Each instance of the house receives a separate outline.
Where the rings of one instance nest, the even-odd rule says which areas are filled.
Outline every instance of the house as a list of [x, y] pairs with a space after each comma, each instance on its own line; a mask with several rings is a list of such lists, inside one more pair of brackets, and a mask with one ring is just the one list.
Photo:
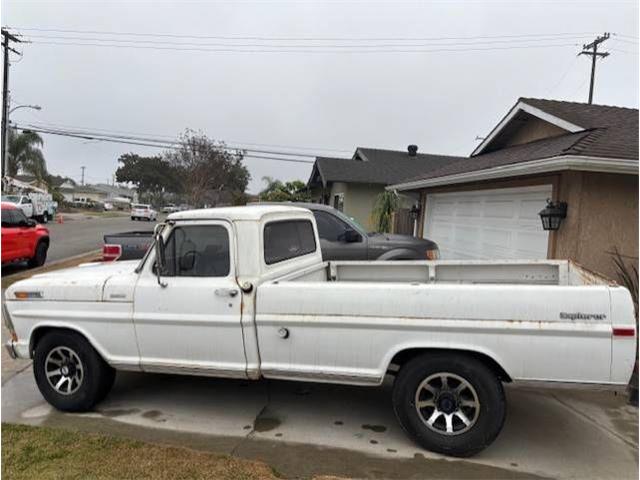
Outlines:
[[[520, 98], [468, 158], [448, 163], [440, 168], [407, 177], [388, 188], [419, 194], [421, 207], [419, 234], [434, 240], [439, 244], [443, 258], [476, 259], [572, 259], [590, 269], [614, 278], [616, 273], [611, 254], [616, 251], [637, 265], [638, 251], [638, 109], [528, 98]], [[539, 214], [548, 200], [567, 203], [566, 217], [555, 232], [543, 230]]]
[[[385, 187], [408, 177], [422, 174], [427, 171], [439, 168], [462, 158], [449, 156], [418, 153], [418, 146], [409, 145], [407, 151], [401, 151], [365, 148], [357, 148], [351, 159], [324, 157], [317, 157], [307, 184], [311, 193], [312, 201], [333, 206], [356, 220], [367, 229], [373, 229], [372, 214], [377, 196], [384, 191]], [[404, 207], [411, 207], [412, 203], [417, 200], [418, 196], [413, 197], [409, 194], [404, 197]]]
[[68, 181], [60, 185], [59, 190], [67, 202], [72, 203], [94, 203], [98, 202], [103, 203], [108, 202], [122, 204], [129, 204], [137, 200], [137, 193], [135, 189], [106, 184], [84, 185], [78, 185], [72, 182]]

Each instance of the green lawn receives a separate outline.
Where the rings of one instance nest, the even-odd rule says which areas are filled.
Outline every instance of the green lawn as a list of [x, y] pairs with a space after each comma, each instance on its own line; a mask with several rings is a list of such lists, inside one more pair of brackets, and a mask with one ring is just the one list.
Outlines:
[[6, 480], [93, 479], [276, 479], [274, 472], [266, 464], [227, 456], [200, 452], [183, 448], [158, 445], [104, 435], [83, 433], [59, 429], [18, 425], [2, 423], [2, 477]]

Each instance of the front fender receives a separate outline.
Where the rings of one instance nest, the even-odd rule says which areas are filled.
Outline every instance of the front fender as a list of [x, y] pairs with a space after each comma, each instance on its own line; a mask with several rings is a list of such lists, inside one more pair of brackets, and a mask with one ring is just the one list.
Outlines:
[[391, 250], [384, 253], [375, 260], [426, 260], [426, 257], [420, 257], [418, 253], [414, 250], [407, 248], [398, 248]]

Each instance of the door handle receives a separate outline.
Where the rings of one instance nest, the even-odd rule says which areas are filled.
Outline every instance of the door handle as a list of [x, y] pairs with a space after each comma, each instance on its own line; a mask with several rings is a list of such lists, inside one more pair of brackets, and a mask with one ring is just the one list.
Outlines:
[[238, 294], [238, 290], [233, 288], [220, 288], [215, 290], [215, 295], [225, 297], [236, 297]]

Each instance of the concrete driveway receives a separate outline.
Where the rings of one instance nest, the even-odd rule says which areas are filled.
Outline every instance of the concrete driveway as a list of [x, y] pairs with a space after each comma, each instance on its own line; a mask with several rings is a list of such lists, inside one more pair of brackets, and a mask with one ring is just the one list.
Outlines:
[[503, 432], [492, 446], [472, 459], [451, 459], [422, 450], [405, 436], [393, 415], [390, 399], [390, 381], [382, 389], [277, 381], [252, 382], [167, 375], [121, 373], [111, 394], [93, 413], [63, 414], [53, 410], [44, 402], [36, 388], [31, 371], [27, 369], [11, 378], [2, 387], [2, 421], [65, 427], [112, 433], [156, 442], [176, 444], [263, 460], [287, 476], [306, 476], [314, 474], [383, 478], [634, 478], [638, 477], [638, 418], [636, 409], [626, 405], [626, 398], [609, 391], [566, 390], [544, 391], [521, 387], [508, 387], [508, 416]]

